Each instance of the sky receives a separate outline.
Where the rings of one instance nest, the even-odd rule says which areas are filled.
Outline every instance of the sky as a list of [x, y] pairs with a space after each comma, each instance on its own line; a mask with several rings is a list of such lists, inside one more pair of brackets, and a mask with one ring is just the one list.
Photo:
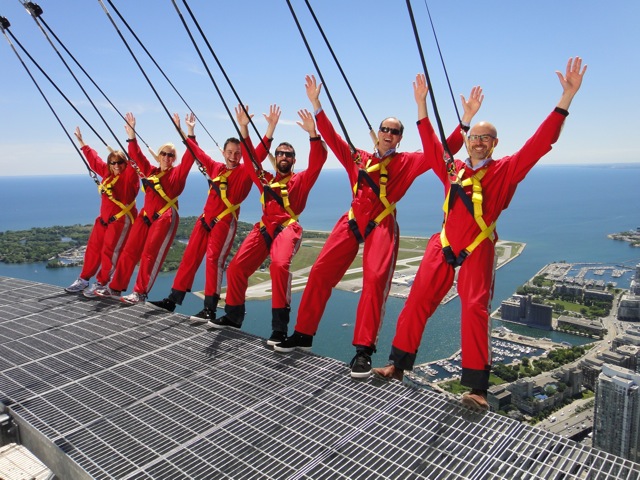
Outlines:
[[[290, 0], [321, 72], [316, 70], [285, 0], [239, 0], [234, 2], [202, 0], [111, 0], [201, 121], [195, 128], [200, 143], [215, 159], [222, 159], [216, 146], [237, 133], [226, 109], [232, 109], [238, 102], [224, 74], [243, 103], [248, 104], [259, 133], [267, 128], [262, 116], [274, 102], [283, 109], [274, 140], [291, 142], [297, 150], [298, 171], [307, 165], [308, 136], [296, 123], [298, 109], [311, 108], [304, 89], [305, 74], [321, 74], [354, 145], [371, 151], [368, 123], [376, 129], [382, 119], [394, 115], [406, 124], [400, 150], [415, 151], [421, 148], [415, 124], [418, 115], [411, 83], [423, 68], [405, 0], [308, 0], [368, 120], [363, 119], [303, 0]], [[458, 109], [460, 94], [468, 95], [474, 85], [482, 85], [486, 99], [474, 121], [487, 120], [496, 125], [500, 141], [495, 158], [515, 152], [531, 135], [560, 99], [561, 89], [555, 70], [564, 71], [569, 57], [581, 56], [588, 67], [581, 89], [575, 97], [560, 140], [541, 164], [640, 163], [634, 140], [640, 101], [638, 81], [640, 34], [635, 21], [640, 17], [640, 1], [567, 0], [458, 2], [410, 0], [438, 110], [447, 134], [457, 125], [456, 113], [427, 13], [428, 6]], [[0, 0], [0, 14], [11, 23], [0, 50], [0, 176], [86, 174], [82, 161], [71, 140], [75, 126], [80, 126], [86, 142], [106, 157], [106, 144], [119, 148], [109, 129], [125, 144], [124, 121], [60, 47], [53, 41], [110, 127], [101, 120], [32, 17], [25, 10], [19, 0]], [[40, 0], [41, 18], [122, 113], [133, 111], [142, 140], [154, 149], [166, 142], [181, 142], [163, 106], [184, 118], [188, 110], [123, 24], [107, 0], [102, 0], [163, 102], [159, 101], [98, 0]], [[86, 119], [88, 124], [75, 112], [14, 41], [15, 37]], [[6, 39], [10, 39], [65, 127], [61, 127]], [[225, 73], [221, 70], [188, 14], [186, 1]], [[174, 6], [178, 6], [205, 60], [209, 75]], [[337, 117], [324, 90], [320, 100], [338, 129]], [[341, 168], [331, 154], [326, 168]]]

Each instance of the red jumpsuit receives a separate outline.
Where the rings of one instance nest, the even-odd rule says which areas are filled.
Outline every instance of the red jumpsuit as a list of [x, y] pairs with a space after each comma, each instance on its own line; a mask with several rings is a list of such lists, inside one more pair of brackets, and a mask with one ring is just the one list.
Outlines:
[[[457, 287], [462, 306], [461, 318], [462, 384], [474, 389], [487, 390], [491, 363], [491, 344], [489, 315], [494, 283], [495, 259], [494, 241], [486, 237], [460, 266]], [[398, 320], [390, 357], [391, 362], [399, 369], [412, 370], [427, 321], [453, 284], [455, 271], [443, 254], [440, 234], [435, 234], [430, 239], [407, 300]], [[497, 160], [492, 160], [475, 172], [461, 160], [455, 160], [457, 169], [465, 168], [464, 179], [483, 169], [487, 170], [481, 181], [483, 218], [487, 226], [496, 221], [503, 210], [507, 208], [517, 186], [539, 159], [549, 152], [559, 136], [567, 111], [557, 109], [549, 115], [536, 132], [516, 154]], [[449, 210], [444, 229], [453, 251], [456, 256], [469, 247], [481, 230], [473, 217], [460, 199], [456, 198]], [[433, 161], [432, 168], [444, 185], [446, 195], [451, 187], [442, 157], [442, 147], [428, 120], [424, 120], [429, 133], [422, 137], [425, 156]], [[465, 191], [469, 194], [471, 187], [465, 187]]]
[[[209, 186], [209, 192], [203, 213], [198, 219], [195, 224], [176, 275], [169, 298], [177, 304], [181, 304], [187, 291], [191, 291], [196, 273], [206, 252], [205, 293], [205, 306], [214, 309], [220, 292], [225, 262], [232, 247], [237, 227], [237, 219], [240, 212], [239, 208], [232, 213], [226, 213], [219, 218], [217, 217], [229, 210], [220, 193], [220, 183], [226, 184], [226, 198], [232, 205], [238, 205], [245, 200], [251, 189], [252, 179], [250, 174], [251, 164], [242, 163], [232, 170], [228, 170], [225, 163], [217, 162], [207, 155], [192, 139], [187, 139], [188, 144], [206, 170], [215, 187]], [[257, 159], [260, 163], [266, 158], [271, 140], [265, 137], [256, 150]], [[217, 297], [211, 305], [207, 305], [207, 298]], [[192, 154], [188, 149], [186, 155]]]
[[[180, 164], [163, 172], [156, 166], [152, 166], [142, 152], [136, 140], [130, 140], [128, 144], [128, 152], [131, 159], [135, 161], [141, 171], [146, 177], [143, 181], [145, 192], [144, 206], [135, 222], [129, 239], [122, 253], [109, 286], [111, 290], [120, 291], [126, 290], [136, 265], [140, 263], [134, 291], [145, 296], [150, 291], [160, 270], [175, 236], [179, 222], [177, 200], [173, 206], [160, 213], [167, 204], [167, 200], [160, 195], [161, 190], [170, 199], [177, 199], [184, 189], [188, 173], [194, 161], [193, 156], [185, 153]], [[160, 186], [154, 189], [152, 183], [156, 183]]]
[[[86, 145], [81, 148], [91, 169], [103, 178], [100, 189], [102, 198], [101, 203], [100, 214], [96, 219], [88, 241], [80, 278], [88, 280], [97, 273], [96, 280], [100, 285], [107, 285], [110, 279], [120, 254], [124, 246], [137, 213], [135, 202], [140, 183], [136, 172], [131, 166], [127, 166], [118, 176], [113, 176], [108, 165], [100, 158], [95, 150]], [[129, 213], [120, 214], [124, 211]]]
[[[322, 110], [316, 117], [319, 132], [347, 171], [350, 183], [358, 188], [351, 205], [359, 235], [364, 238], [363, 265], [363, 287], [357, 309], [353, 345], [374, 350], [397, 258], [399, 230], [394, 211], [388, 215], [365, 237], [367, 226], [386, 208], [368, 181], [361, 178], [362, 167], [370, 162], [374, 165], [383, 161], [379, 156], [360, 150], [356, 151], [361, 159], [360, 165], [355, 162], [348, 145], [337, 133]], [[353, 230], [354, 222], [350, 222], [347, 212], [338, 220], [311, 271], [300, 303], [295, 331], [308, 335], [315, 335], [332, 290], [342, 278], [358, 252], [359, 240]], [[416, 177], [431, 168], [428, 157], [421, 152], [411, 153], [394, 153], [387, 166], [388, 180], [386, 188], [386, 198], [389, 203], [396, 203], [402, 198]], [[447, 141], [455, 153], [459, 150], [463, 142], [460, 130], [456, 130]], [[380, 174], [378, 170], [369, 174], [375, 185], [380, 186]], [[419, 125], [421, 136], [425, 129]]]
[[[260, 222], [255, 224], [229, 265], [227, 271], [226, 314], [229, 319], [240, 325], [244, 317], [244, 305], [249, 276], [254, 273], [269, 255], [271, 256], [270, 274], [272, 282], [272, 309], [288, 309], [291, 301], [291, 280], [290, 267], [292, 259], [300, 246], [303, 230], [301, 226], [281, 204], [283, 189], [279, 186], [273, 186], [274, 182], [286, 182], [290, 210], [298, 217], [304, 210], [309, 193], [318, 177], [327, 157], [327, 151], [320, 138], [316, 137], [310, 140], [309, 167], [304, 171], [288, 175], [265, 173], [262, 179], [258, 178], [255, 170], [251, 168], [252, 177], [263, 196], [263, 214]], [[287, 331], [288, 316], [274, 316], [273, 331]], [[243, 144], [243, 161], [248, 162], [247, 152]], [[253, 149], [251, 142], [247, 137], [248, 148]], [[272, 188], [266, 188], [270, 183]]]

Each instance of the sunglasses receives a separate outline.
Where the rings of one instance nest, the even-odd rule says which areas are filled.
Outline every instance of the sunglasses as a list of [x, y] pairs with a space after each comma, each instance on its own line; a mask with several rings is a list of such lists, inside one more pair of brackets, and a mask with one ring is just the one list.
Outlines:
[[175, 153], [162, 151], [158, 153], [160, 154], [159, 155], [164, 157], [165, 156], [169, 158], [173, 158], [177, 155], [173, 154]]
[[471, 142], [478, 141], [484, 142], [488, 142], [492, 139], [494, 139], [497, 137], [488, 134], [485, 134], [481, 135], [469, 135], [467, 139]]
[[386, 127], [381, 126], [380, 128], [379, 126], [379, 130], [384, 133], [390, 133], [394, 135], [399, 135], [401, 134], [401, 130], [396, 128], [392, 128]]
[[280, 156], [284, 156], [287, 158], [294, 158], [295, 155], [294, 152], [290, 152], [286, 151], [277, 150], [275, 151], [275, 155], [276, 157]]
[[109, 165], [122, 165], [126, 163], [124, 160], [119, 160], [117, 161], [113, 161], [109, 162]]

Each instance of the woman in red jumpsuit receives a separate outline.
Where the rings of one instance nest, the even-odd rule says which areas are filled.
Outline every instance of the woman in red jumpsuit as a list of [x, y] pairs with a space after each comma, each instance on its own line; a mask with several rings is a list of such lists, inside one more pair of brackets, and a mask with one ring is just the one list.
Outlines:
[[[96, 294], [103, 297], [120, 297], [122, 292], [127, 289], [136, 264], [140, 263], [138, 273], [133, 291], [130, 295], [121, 297], [123, 302], [133, 304], [145, 301], [148, 293], [152, 287], [175, 237], [179, 221], [178, 208], [178, 197], [184, 189], [188, 173], [194, 161], [194, 156], [185, 154], [180, 164], [174, 168], [173, 164], [176, 157], [176, 149], [172, 143], [163, 144], [158, 151], [159, 166], [153, 166], [143, 154], [136, 140], [135, 131], [135, 118], [132, 113], [127, 113], [125, 126], [128, 136], [128, 153], [144, 176], [143, 183], [145, 194], [144, 205], [137, 218], [129, 239], [118, 261], [112, 280], [107, 287], [96, 290]], [[194, 117], [191, 113], [186, 119], [189, 135], [193, 135], [195, 123]], [[180, 119], [176, 113], [173, 120], [179, 127]]]
[[[450, 198], [452, 187], [443, 162], [436, 162], [442, 155], [442, 147], [426, 116], [426, 102], [422, 108], [422, 122], [428, 126], [428, 134], [422, 137], [424, 152], [434, 160], [433, 169], [443, 183], [449, 202], [442, 232], [431, 237], [405, 305], [398, 319], [388, 366], [374, 370], [383, 377], [402, 379], [403, 371], [412, 369], [427, 321], [453, 284], [456, 266], [460, 266], [457, 287], [461, 302], [461, 335], [462, 369], [461, 384], [472, 390], [462, 398], [463, 403], [473, 408], [486, 410], [489, 406], [486, 398], [492, 361], [489, 313], [493, 290], [495, 267], [495, 224], [501, 212], [508, 207], [518, 185], [541, 158], [550, 151], [559, 136], [571, 102], [581, 85], [586, 66], [582, 69], [582, 60], [578, 57], [568, 61], [565, 76], [557, 72], [563, 91], [560, 101], [534, 134], [517, 153], [497, 160], [492, 159], [493, 150], [498, 143], [497, 130], [489, 122], [481, 122], [473, 126], [469, 133], [467, 146], [469, 157], [466, 161], [454, 160], [464, 191]], [[481, 200], [481, 218], [477, 220], [465, 204], [460, 195], [471, 195], [473, 189], [473, 198]], [[427, 87], [422, 77], [421, 90], [425, 99]], [[492, 231], [482, 236], [481, 224]], [[478, 242], [476, 248], [470, 248], [477, 238]]]
[[[116, 263], [128, 237], [138, 211], [134, 203], [139, 190], [139, 180], [135, 169], [127, 165], [126, 155], [121, 151], [113, 151], [108, 155], [106, 163], [98, 156], [97, 152], [84, 143], [80, 129], [77, 127], [74, 133], [91, 170], [101, 177], [102, 181], [98, 188], [101, 198], [100, 214], [96, 219], [87, 244], [82, 270], [77, 280], [64, 290], [70, 293], [82, 292], [87, 297], [94, 297], [96, 289], [107, 285], [115, 268]], [[96, 274], [96, 280], [93, 285], [89, 285], [89, 281]]]

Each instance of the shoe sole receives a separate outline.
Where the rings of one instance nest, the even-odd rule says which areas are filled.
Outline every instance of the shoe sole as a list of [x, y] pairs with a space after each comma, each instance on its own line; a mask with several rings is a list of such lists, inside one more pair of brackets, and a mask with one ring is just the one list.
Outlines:
[[146, 302], [143, 300], [137, 301], [133, 301], [127, 300], [123, 297], [120, 297], [119, 300], [124, 303], [130, 305], [144, 304]]
[[296, 350], [305, 351], [307, 352], [312, 350], [312, 346], [306, 347], [301, 346], [289, 347], [279, 347], [277, 343], [274, 346], [274, 351], [277, 351], [283, 353], [288, 353], [292, 352]]
[[239, 326], [227, 325], [223, 325], [215, 323], [208, 321], [207, 324], [208, 327], [216, 329], [240, 329], [240, 327]]
[[199, 317], [191, 316], [189, 317], [190, 321], [190, 324], [193, 325], [199, 325], [204, 324], [209, 322], [210, 321]]
[[489, 410], [489, 406], [482, 405], [471, 398], [462, 396], [464, 397], [461, 400], [462, 405], [463, 405], [475, 411], [481, 412], [485, 412]]
[[350, 375], [351, 375], [352, 378], [368, 378], [371, 374], [371, 370], [367, 372], [354, 372], [352, 371]]
[[280, 344], [278, 343], [282, 343], [282, 341], [272, 340], [267, 340], [266, 343], [269, 346], [274, 346]]

